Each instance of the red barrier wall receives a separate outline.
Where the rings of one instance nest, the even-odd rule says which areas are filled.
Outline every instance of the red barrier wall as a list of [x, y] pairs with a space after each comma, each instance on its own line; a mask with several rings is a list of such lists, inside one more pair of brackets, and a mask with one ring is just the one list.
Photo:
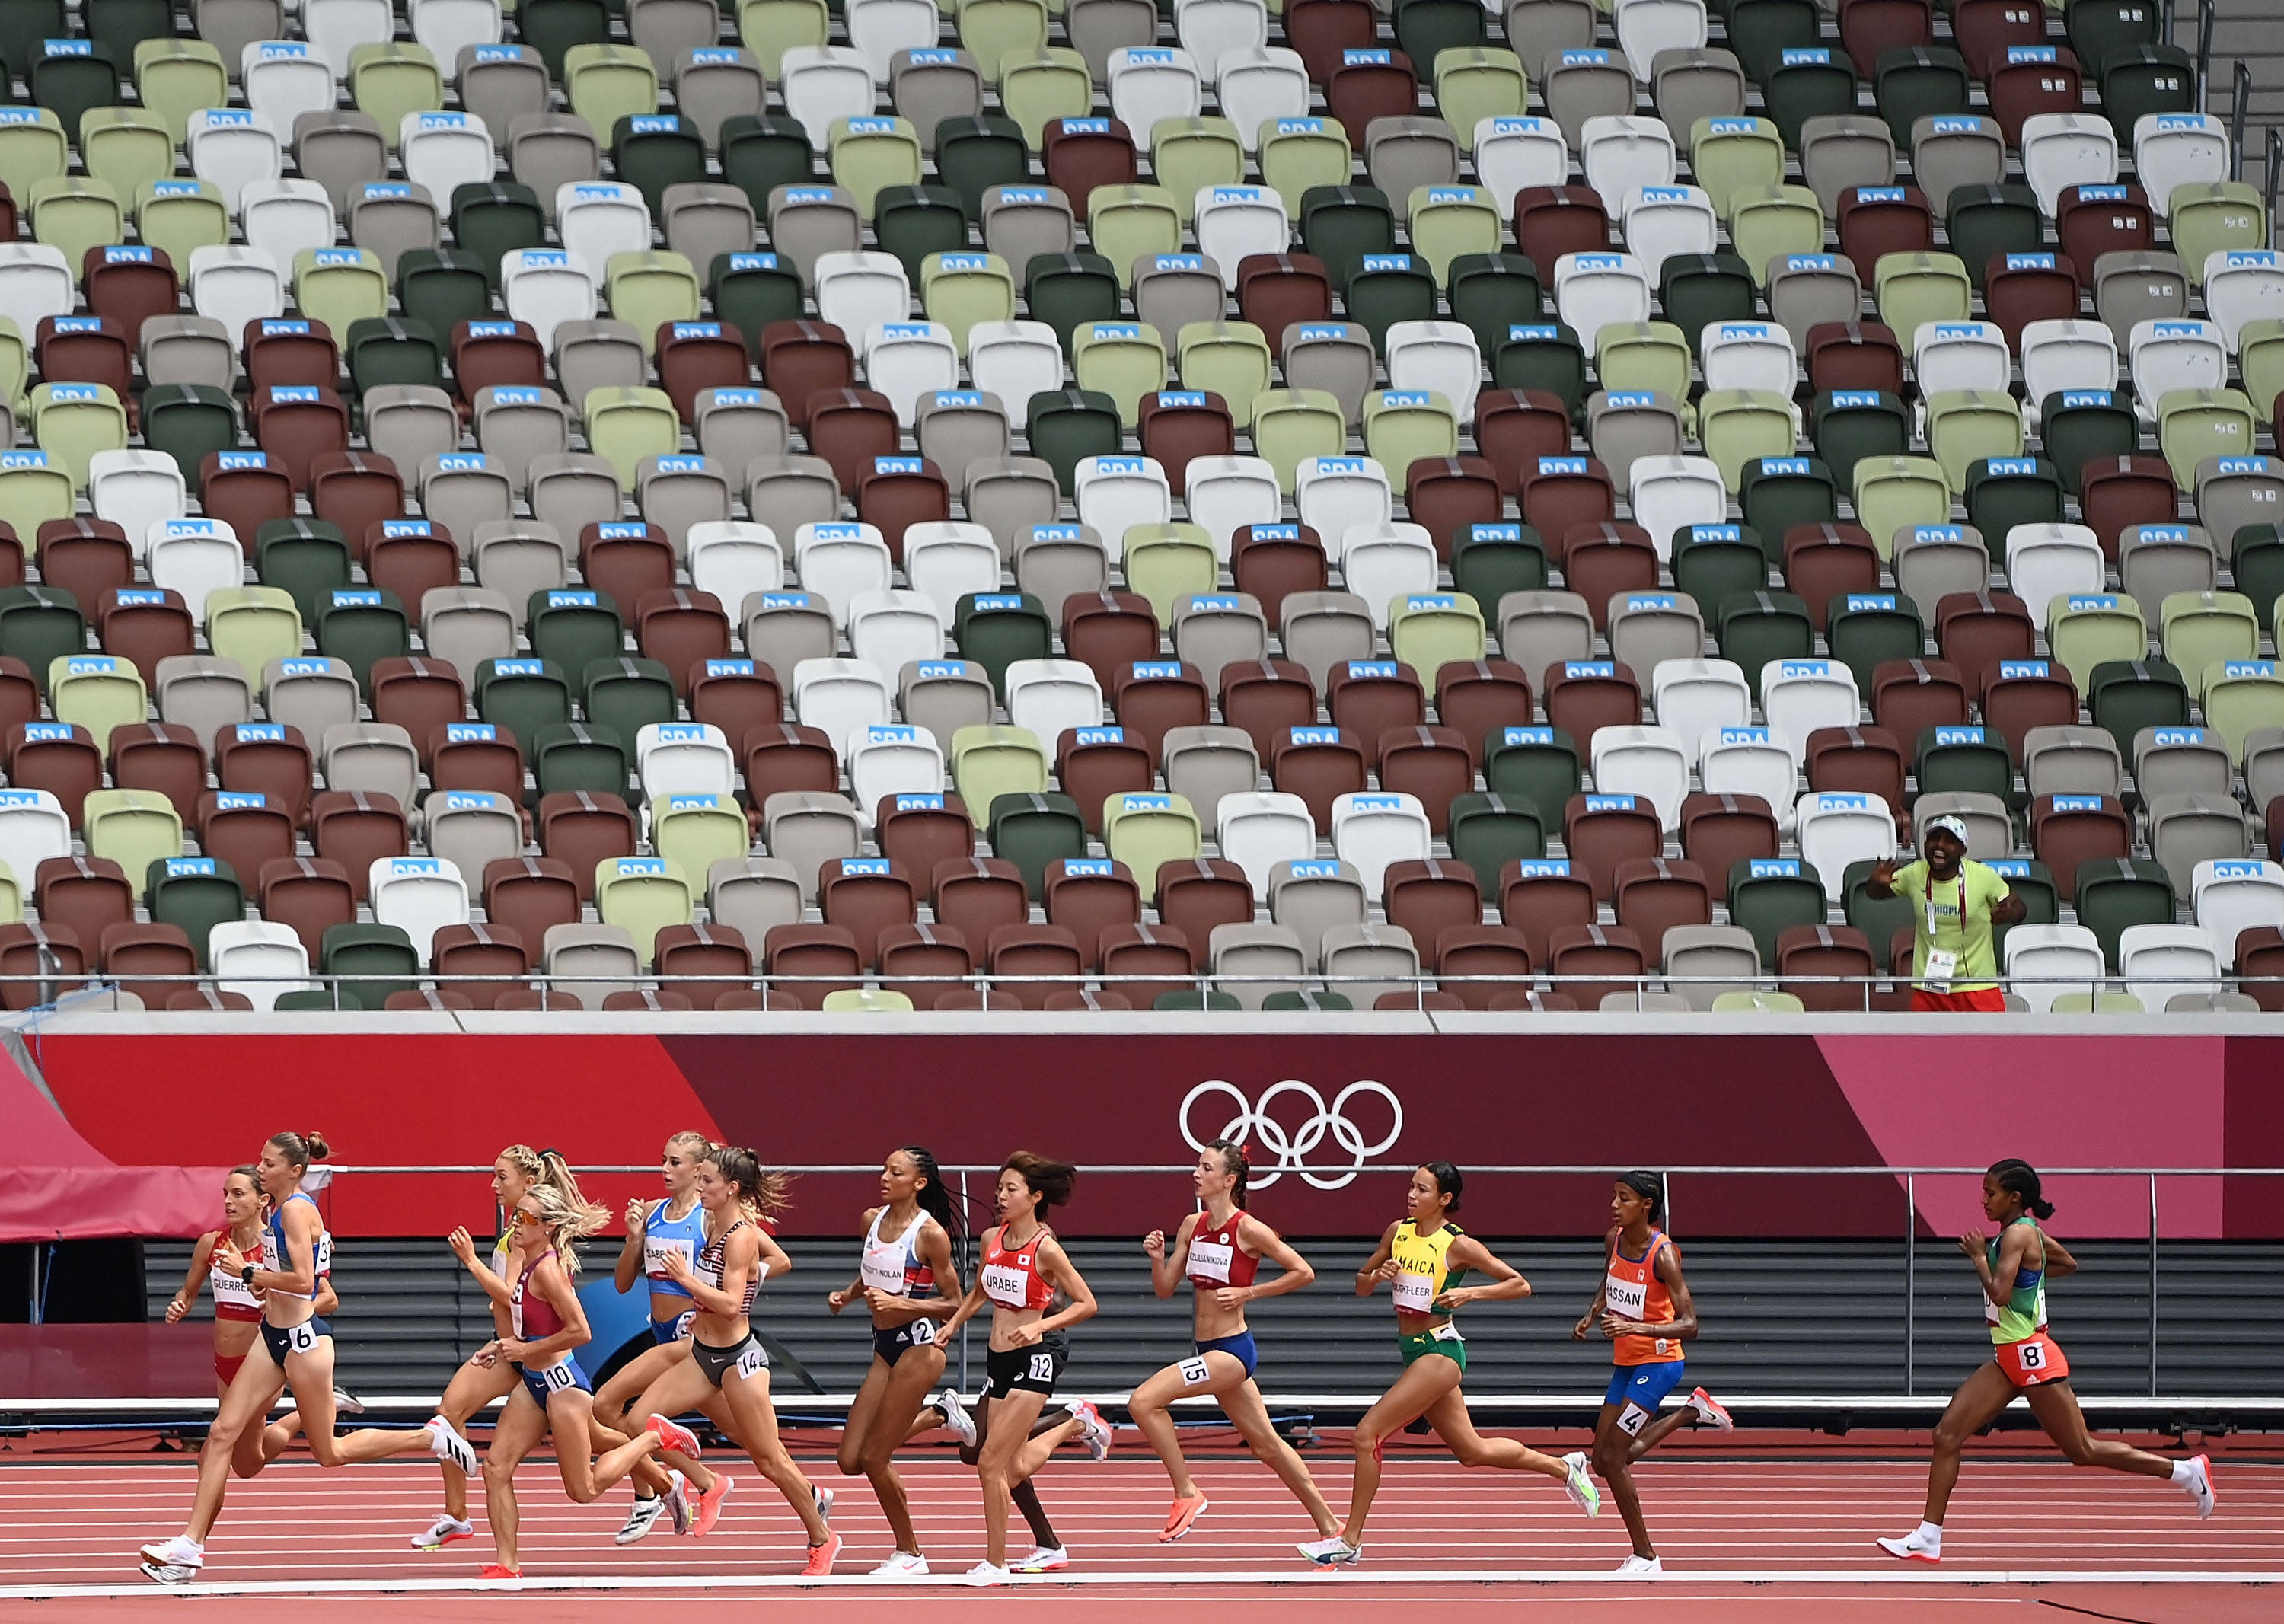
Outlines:
[[[1258, 1210], [1294, 1234], [1371, 1232], [1396, 1214], [1395, 1175], [1346, 1175], [1361, 1161], [1588, 1165], [1979, 1166], [2007, 1154], [2050, 1166], [2284, 1166], [2284, 1040], [2235, 1036], [1800, 1034], [1748, 1035], [1580, 1033], [940, 1033], [924, 1035], [788, 1030], [692, 1036], [578, 1033], [554, 1023], [526, 1034], [51, 1031], [39, 1050], [45, 1079], [75, 1128], [115, 1161], [223, 1165], [251, 1157], [270, 1130], [321, 1128], [342, 1164], [487, 1164], [506, 1143], [557, 1146], [577, 1166], [646, 1162], [670, 1132], [692, 1126], [746, 1144], [779, 1163], [869, 1163], [906, 1141], [928, 1144], [945, 1163], [991, 1164], [1021, 1145], [1089, 1165], [1185, 1163], [1201, 1142], [1241, 1116], [1259, 1167], [1271, 1169], [1281, 1136], [1300, 1167], [1259, 1194]], [[1684, 1233], [1894, 1235], [1905, 1219], [1900, 1178], [1689, 1177], [1674, 1181], [1675, 1226]], [[492, 1220], [488, 1188], [478, 1177], [348, 1175], [332, 1187], [330, 1220], [340, 1234], [420, 1234]], [[1467, 1220], [1486, 1232], [1576, 1234], [1600, 1227], [1607, 1184], [1599, 1177], [1482, 1176], [1467, 1189]], [[2175, 1238], [2284, 1236], [2284, 1181], [2177, 1177], [2162, 1182], [2162, 1231]], [[1095, 1174], [1057, 1224], [1072, 1234], [1138, 1234], [1185, 1209], [1185, 1179]], [[2054, 1180], [2061, 1233], [2147, 1235], [2147, 1181], [2110, 1177]], [[813, 1175], [799, 1186], [789, 1232], [841, 1234], [872, 1192], [870, 1177]], [[1973, 1179], [1920, 1180], [1920, 1232], [1953, 1234], [1978, 1221]], [[596, 1175], [589, 1189], [615, 1210], [652, 1180]]]

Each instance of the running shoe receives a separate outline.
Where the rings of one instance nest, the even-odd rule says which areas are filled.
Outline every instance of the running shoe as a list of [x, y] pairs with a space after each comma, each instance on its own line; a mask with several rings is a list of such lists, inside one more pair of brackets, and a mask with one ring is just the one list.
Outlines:
[[957, 1389], [949, 1386], [930, 1401], [943, 1416], [945, 1427], [953, 1433], [963, 1448], [974, 1448], [978, 1440], [978, 1433], [973, 1418], [966, 1409]]
[[514, 1581], [521, 1579], [520, 1568], [512, 1568], [497, 1564], [492, 1564], [482, 1566], [478, 1576], [480, 1581]]
[[1893, 1558], [1939, 1565], [1941, 1558], [1939, 1544], [1931, 1544], [1917, 1531], [1911, 1534], [1899, 1538], [1880, 1537], [1875, 1542], [1879, 1548]]
[[1170, 1542], [1177, 1541], [1189, 1531], [1198, 1518], [1208, 1506], [1208, 1497], [1201, 1491], [1192, 1497], [1173, 1499], [1167, 1523], [1159, 1537], [1160, 1542]]
[[615, 1545], [627, 1546], [638, 1542], [651, 1531], [668, 1509], [666, 1497], [661, 1495], [638, 1496], [634, 1501], [627, 1519], [614, 1537]]
[[835, 1499], [835, 1491], [812, 1484], [812, 1498], [820, 1517], [829, 1529]]
[[336, 1386], [332, 1390], [337, 1413], [352, 1416], [362, 1415], [365, 1408], [361, 1399], [341, 1387]]
[[[181, 1534], [168, 1540], [143, 1546], [139, 1553], [146, 1568], [189, 1570], [193, 1576], [203, 1565], [203, 1546]], [[179, 1582], [179, 1580], [160, 1580], [160, 1582]]]
[[1108, 1459], [1115, 1439], [1114, 1428], [1101, 1416], [1097, 1407], [1091, 1401], [1083, 1400], [1072, 1406], [1072, 1413], [1078, 1424], [1080, 1437], [1092, 1460], [1099, 1462]]
[[145, 1562], [139, 1565], [141, 1573], [148, 1579], [163, 1586], [174, 1586], [191, 1582], [199, 1576], [200, 1569], [189, 1566], [164, 1566]]
[[1061, 1569], [1069, 1565], [1069, 1554], [1066, 1547], [1047, 1547], [1035, 1546], [1027, 1555], [1010, 1563], [1009, 1569], [1017, 1573], [1040, 1573]]
[[982, 1587], [995, 1587], [1007, 1583], [1011, 1576], [1010, 1567], [995, 1565], [986, 1561], [978, 1564], [966, 1573], [966, 1582], [972, 1586]]
[[2187, 1461], [2191, 1475], [2190, 1481], [2184, 1487], [2195, 1502], [2200, 1519], [2208, 1519], [2213, 1514], [2216, 1504], [2216, 1495], [2211, 1481], [2210, 1462], [2207, 1456], [2201, 1455]]
[[874, 1576], [903, 1577], [927, 1576], [930, 1571], [928, 1563], [924, 1555], [897, 1550], [872, 1572]]
[[1582, 1452], [1573, 1452], [1561, 1458], [1567, 1472], [1565, 1484], [1566, 1495], [1590, 1518], [1599, 1517], [1601, 1498], [1600, 1489], [1589, 1475], [1587, 1456]]
[[424, 1530], [410, 1538], [412, 1548], [424, 1550], [437, 1550], [450, 1543], [474, 1537], [471, 1521], [445, 1513], [440, 1515]]
[[1718, 1402], [1701, 1386], [1694, 1389], [1686, 1401], [1699, 1419], [1725, 1433], [1735, 1430], [1733, 1417], [1726, 1407]]
[[1655, 1557], [1645, 1558], [1636, 1554], [1630, 1554], [1615, 1571], [1618, 1576], [1641, 1579], [1661, 1577], [1662, 1573], [1662, 1558]]
[[669, 1472], [669, 1491], [664, 1499], [676, 1536], [685, 1536], [691, 1532], [692, 1514], [688, 1494], [688, 1479], [678, 1470]]
[[1361, 1546], [1349, 1544], [1343, 1534], [1298, 1544], [1295, 1549], [1306, 1558], [1320, 1566], [1353, 1565], [1360, 1560]]
[[829, 1533], [825, 1542], [809, 1547], [808, 1558], [802, 1572], [802, 1577], [824, 1577], [831, 1574], [843, 1542], [841, 1534]]
[[701, 1451], [700, 1441], [690, 1429], [664, 1416], [653, 1415], [646, 1418], [645, 1428], [660, 1440], [660, 1448], [678, 1453], [688, 1458], [695, 1459], [700, 1457]]
[[692, 1538], [702, 1538], [711, 1531], [719, 1517], [722, 1505], [734, 1487], [734, 1480], [726, 1473], [717, 1472], [715, 1475], [713, 1489], [699, 1494], [691, 1532]]
[[480, 1469], [480, 1463], [472, 1445], [442, 1414], [431, 1417], [425, 1426], [431, 1435], [431, 1451], [438, 1459], [449, 1462], [467, 1475], [474, 1476]]

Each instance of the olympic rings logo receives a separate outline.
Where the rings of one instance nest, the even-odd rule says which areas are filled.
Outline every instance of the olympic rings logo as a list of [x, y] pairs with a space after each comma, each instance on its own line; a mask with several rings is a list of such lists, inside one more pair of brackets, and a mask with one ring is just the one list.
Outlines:
[[[1271, 1085], [1255, 1103], [1226, 1080], [1208, 1080], [1193, 1086], [1180, 1105], [1178, 1120], [1182, 1136], [1193, 1151], [1202, 1151], [1215, 1137], [1251, 1145], [1274, 1164], [1266, 1173], [1256, 1170], [1248, 1181], [1253, 1190], [1266, 1189], [1289, 1170], [1315, 1189], [1328, 1191], [1347, 1187], [1368, 1161], [1391, 1149], [1404, 1128], [1404, 1111], [1394, 1092], [1379, 1081], [1361, 1079], [1341, 1089], [1329, 1105], [1317, 1089], [1304, 1081], [1288, 1079]], [[1367, 1093], [1383, 1099], [1393, 1120], [1385, 1136], [1369, 1144], [1345, 1112], [1351, 1100]], [[1214, 1135], [1202, 1139], [1193, 1130], [1192, 1108], [1201, 1098], [1218, 1093], [1233, 1101], [1237, 1111]], [[1328, 1138], [1350, 1159], [1348, 1168], [1311, 1168], [1306, 1160]], [[1310, 1114], [1290, 1128], [1271, 1113], [1275, 1103], [1287, 1095], [1298, 1096]]]

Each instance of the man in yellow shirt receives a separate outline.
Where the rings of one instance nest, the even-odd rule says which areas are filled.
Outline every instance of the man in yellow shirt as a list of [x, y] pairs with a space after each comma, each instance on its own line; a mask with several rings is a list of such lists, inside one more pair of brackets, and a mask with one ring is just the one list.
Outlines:
[[1997, 871], [1967, 857], [1967, 831], [1963, 819], [1947, 816], [1933, 819], [1921, 837], [1922, 858], [1900, 866], [1891, 859], [1874, 865], [1866, 890], [1875, 900], [1900, 894], [1911, 902], [1914, 920], [1912, 1009], [1918, 1011], [2003, 1012], [2005, 1007], [1993, 938], [1993, 925], [2020, 923], [2028, 910]]

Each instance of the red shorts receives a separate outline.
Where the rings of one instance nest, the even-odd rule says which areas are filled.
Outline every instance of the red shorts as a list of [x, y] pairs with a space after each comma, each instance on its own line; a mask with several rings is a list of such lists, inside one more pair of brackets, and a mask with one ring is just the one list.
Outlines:
[[215, 1358], [215, 1367], [218, 1380], [223, 1387], [226, 1389], [231, 1386], [246, 1360], [246, 1355], [225, 1355], [217, 1354]]
[[1912, 990], [1912, 1008], [1914, 1012], [1970, 1012], [2003, 1013], [2006, 1008], [2003, 991], [1995, 988], [1953, 993], [1936, 993], [1916, 988]]
[[2046, 1332], [2041, 1331], [2021, 1341], [1994, 1346], [1994, 1359], [2014, 1386], [2023, 1388], [2068, 1380], [2069, 1367], [2066, 1355]]

